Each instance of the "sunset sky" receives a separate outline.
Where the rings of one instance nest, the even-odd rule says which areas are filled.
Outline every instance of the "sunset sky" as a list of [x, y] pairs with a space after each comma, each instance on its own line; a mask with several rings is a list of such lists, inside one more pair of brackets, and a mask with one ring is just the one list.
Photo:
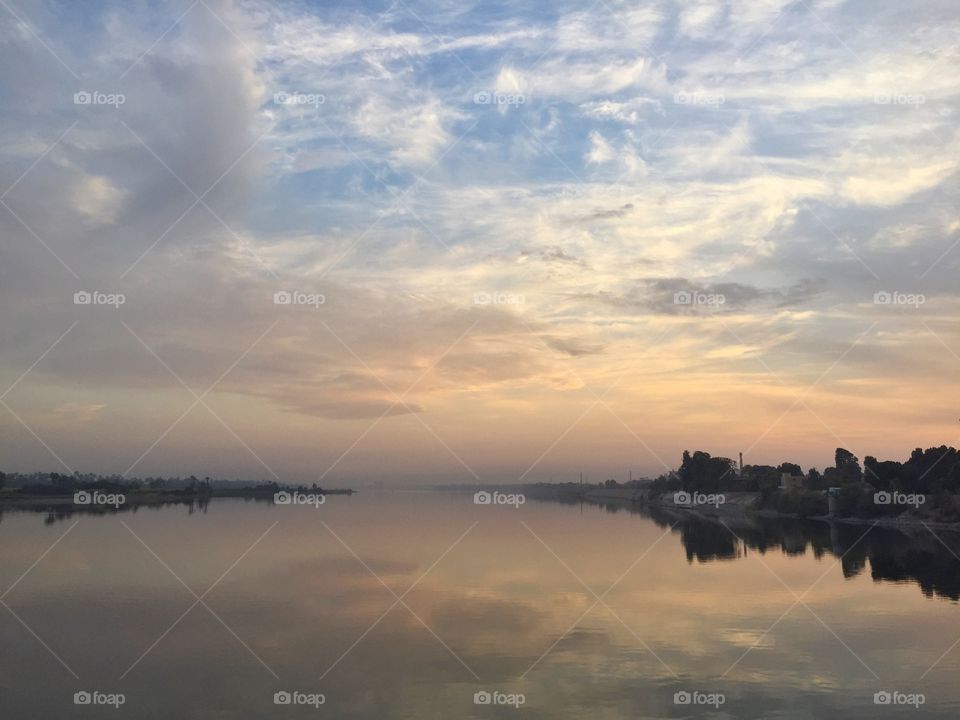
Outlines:
[[[758, 462], [829, 466], [835, 448], [901, 460], [915, 447], [960, 443], [960, 129], [960, 9], [954, 0], [924, 0], [922, 13], [901, 0], [740, 0], [621, 2], [285, 2], [70, 3], [3, 0], [0, 20], [0, 470], [186, 475], [351, 484], [367, 482], [514, 482], [654, 476], [676, 466], [685, 448]], [[121, 294], [123, 304], [76, 304], [75, 293]], [[276, 293], [288, 293], [311, 304], [277, 304]]]

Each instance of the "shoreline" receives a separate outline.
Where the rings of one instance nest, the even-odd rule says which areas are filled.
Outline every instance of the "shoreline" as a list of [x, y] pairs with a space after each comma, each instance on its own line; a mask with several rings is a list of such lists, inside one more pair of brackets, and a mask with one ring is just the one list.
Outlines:
[[[124, 496], [124, 501], [118, 507], [153, 506], [168, 504], [204, 503], [211, 500], [233, 498], [273, 503], [274, 493], [260, 490], [240, 488], [218, 490], [203, 494], [193, 493], [135, 491], [124, 493], [120, 491], [88, 490], [86, 492], [119, 493]], [[96, 505], [76, 503], [73, 492], [66, 494], [24, 494], [0, 491], [0, 509], [31, 508], [41, 509], [45, 507], [55, 508], [72, 507], [79, 510], [90, 510], [115, 509], [113, 505]], [[353, 495], [357, 490], [349, 489], [331, 489], [323, 491], [322, 495]], [[301, 488], [280, 488], [289, 492], [302, 492]]]
[[667, 511], [672, 511], [680, 515], [692, 515], [709, 519], [728, 517], [749, 517], [780, 518], [866, 526], [873, 525], [893, 529], [919, 529], [942, 530], [960, 532], [960, 522], [952, 523], [917, 518], [889, 517], [863, 518], [857, 517], [801, 516], [795, 513], [784, 513], [771, 509], [759, 509], [752, 507], [760, 494], [753, 492], [733, 492], [723, 493], [726, 497], [726, 502], [718, 507], [702, 506], [696, 508], [679, 506], [672, 502], [672, 493], [655, 494], [647, 490], [627, 488], [592, 488], [579, 494], [582, 499], [596, 504], [609, 503], [643, 507], [649, 505]]

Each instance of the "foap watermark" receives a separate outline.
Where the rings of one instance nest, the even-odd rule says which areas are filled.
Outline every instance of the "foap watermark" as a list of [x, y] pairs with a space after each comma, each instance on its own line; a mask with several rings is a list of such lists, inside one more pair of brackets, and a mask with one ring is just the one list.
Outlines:
[[481, 105], [510, 106], [519, 106], [526, 103], [526, 96], [521, 93], [506, 93], [493, 90], [481, 90], [474, 93], [473, 98], [474, 104]]
[[118, 309], [120, 305], [125, 304], [126, 298], [124, 294], [120, 293], [107, 293], [99, 291], [76, 291], [73, 296], [73, 301], [75, 305], [108, 305]]
[[692, 691], [682, 690], [674, 693], [673, 700], [675, 705], [692, 706], [711, 706], [717, 709], [721, 706], [725, 704], [725, 695], [721, 693], [710, 693], [694, 690]]
[[517, 294], [505, 292], [479, 292], [474, 294], [474, 304], [481, 305], [519, 305], [525, 303], [525, 296], [521, 294]]
[[704, 493], [695, 491], [691, 492], [685, 491], [674, 492], [673, 501], [675, 505], [686, 507], [692, 507], [704, 505], [710, 505], [717, 508], [725, 503], [725, 495], [718, 493]]
[[86, 705], [109, 706], [113, 707], [117, 709], [126, 702], [125, 694], [119, 693], [107, 693], [95, 690], [91, 691], [84, 690], [74, 693], [73, 698], [74, 705]]
[[474, 504], [479, 505], [509, 505], [518, 508], [525, 503], [525, 495], [521, 493], [506, 493], [495, 491], [491, 492], [485, 491], [480, 491], [474, 494]]
[[97, 490], [91, 491], [82, 490], [74, 493], [74, 504], [85, 506], [111, 506], [118, 508], [125, 503], [125, 495], [122, 493], [105, 493]]
[[525, 704], [526, 700], [525, 695], [521, 693], [506, 693], [499, 691], [488, 691], [484, 690], [475, 692], [473, 696], [473, 701], [475, 705], [511, 706], [517, 708]]
[[918, 710], [921, 705], [925, 704], [925, 695], [920, 693], [906, 693], [894, 690], [895, 691], [879, 691], [874, 694], [873, 699], [875, 705], [894, 706], [911, 706]]
[[893, 92], [894, 93], [878, 93], [874, 95], [874, 104], [881, 105], [902, 105], [918, 107], [926, 103], [926, 97], [921, 94], [917, 94]]
[[674, 103], [680, 105], [686, 105], [717, 108], [725, 103], [725, 97], [722, 93], [702, 92], [704, 91], [692, 92], [682, 91], [674, 94]]
[[274, 94], [274, 104], [278, 105], [293, 106], [312, 106], [317, 108], [326, 102], [325, 95], [317, 93], [307, 93], [296, 91], [279, 91]]
[[75, 105], [100, 105], [111, 106], [116, 108], [125, 104], [126, 100], [125, 95], [121, 93], [107, 93], [99, 91], [89, 91], [83, 90], [74, 93], [73, 100]]
[[274, 494], [274, 505], [311, 505], [317, 508], [325, 503], [325, 495], [322, 493], [307, 493], [296, 491], [280, 491]]
[[326, 702], [325, 694], [319, 693], [311, 693], [295, 691], [278, 691], [274, 693], [273, 698], [274, 705], [283, 705], [308, 706], [317, 709]]
[[897, 491], [890, 492], [886, 491], [881, 491], [874, 494], [873, 499], [875, 505], [909, 505], [917, 508], [926, 502], [926, 496], [922, 494], [907, 494]]
[[874, 294], [874, 304], [879, 305], [886, 305], [911, 306], [917, 308], [925, 304], [926, 300], [925, 295], [917, 293], [907, 293], [896, 291], [879, 291]]
[[311, 293], [299, 291], [276, 291], [273, 296], [274, 305], [295, 305], [312, 306], [317, 309], [326, 302], [325, 295], [318, 293]]
[[706, 293], [694, 291], [679, 291], [673, 294], [673, 301], [675, 305], [686, 306], [696, 306], [719, 307], [725, 304], [726, 300], [724, 295], [719, 293]]

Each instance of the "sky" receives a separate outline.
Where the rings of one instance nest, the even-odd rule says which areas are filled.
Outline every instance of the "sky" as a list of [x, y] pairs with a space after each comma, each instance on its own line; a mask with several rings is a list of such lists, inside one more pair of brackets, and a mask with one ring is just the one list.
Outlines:
[[0, 9], [0, 470], [117, 473], [131, 477], [189, 475], [350, 485], [368, 482], [501, 482], [653, 477], [677, 466], [684, 448], [753, 462], [829, 466], [837, 446], [881, 458], [905, 458], [913, 448], [960, 443], [960, 209], [959, 199], [960, 7], [952, 0], [661, 0], [634, 2], [255, 2], [235, 1], [84, 3], [2, 0]]

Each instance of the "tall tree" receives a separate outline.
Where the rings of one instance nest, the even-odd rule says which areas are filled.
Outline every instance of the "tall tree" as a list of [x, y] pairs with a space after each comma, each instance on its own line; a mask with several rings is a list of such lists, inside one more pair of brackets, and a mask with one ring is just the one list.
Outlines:
[[862, 477], [862, 472], [858, 458], [853, 453], [843, 448], [837, 448], [835, 454], [835, 467], [842, 480], [847, 481], [859, 481]]

